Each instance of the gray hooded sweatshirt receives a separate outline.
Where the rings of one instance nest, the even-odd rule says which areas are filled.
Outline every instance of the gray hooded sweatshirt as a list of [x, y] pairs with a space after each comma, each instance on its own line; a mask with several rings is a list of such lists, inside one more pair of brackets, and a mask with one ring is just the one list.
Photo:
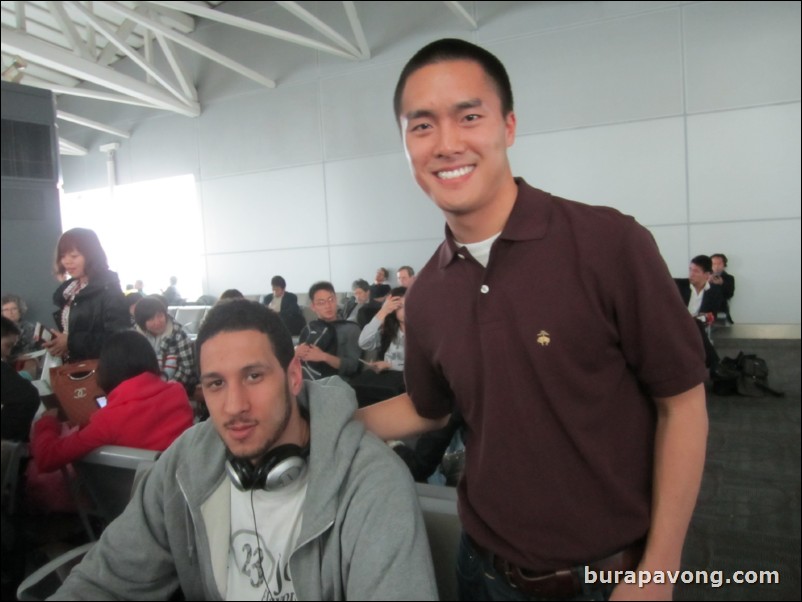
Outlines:
[[[351, 420], [356, 405], [353, 390], [337, 377], [306, 383], [297, 401], [310, 412], [310, 441], [309, 474], [301, 531], [289, 564], [298, 600], [344, 600], [437, 599], [437, 591], [423, 519], [408, 470], [384, 443], [365, 431], [361, 423]], [[225, 448], [210, 420], [187, 430], [160, 458], [136, 490], [125, 512], [104, 531], [103, 535], [52, 598], [65, 600], [99, 599], [166, 600], [180, 585], [186, 600], [220, 600], [225, 598], [230, 531], [230, 483], [224, 470]]]

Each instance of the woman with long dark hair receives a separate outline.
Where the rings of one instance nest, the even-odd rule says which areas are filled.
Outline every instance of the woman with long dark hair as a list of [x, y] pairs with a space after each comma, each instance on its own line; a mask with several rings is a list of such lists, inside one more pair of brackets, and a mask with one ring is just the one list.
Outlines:
[[55, 271], [57, 276], [65, 279], [55, 292], [53, 300], [58, 308], [54, 315], [58, 330], [53, 330], [53, 339], [44, 345], [50, 354], [68, 361], [76, 361], [98, 358], [106, 338], [112, 333], [130, 328], [130, 316], [117, 274], [109, 270], [107, 258], [95, 231], [83, 228], [75, 228], [63, 233], [58, 242], [55, 255]]
[[350, 382], [356, 392], [360, 407], [390, 398], [405, 391], [403, 375], [404, 365], [404, 325], [405, 321], [404, 304], [405, 287], [396, 287], [390, 291], [389, 295], [378, 312], [362, 330], [359, 340], [360, 347], [366, 351], [378, 350], [378, 360], [365, 363], [369, 370], [365, 370]]

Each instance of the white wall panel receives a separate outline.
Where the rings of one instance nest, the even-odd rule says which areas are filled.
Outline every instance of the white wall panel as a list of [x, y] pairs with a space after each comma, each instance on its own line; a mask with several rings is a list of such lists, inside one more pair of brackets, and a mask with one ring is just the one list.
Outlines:
[[688, 117], [688, 143], [690, 216], [692, 221], [709, 221], [800, 217], [800, 124], [800, 103], [787, 104]]
[[684, 6], [685, 55], [688, 111], [695, 112], [787, 101], [800, 99], [800, 2], [706, 2]]
[[676, 6], [680, 2], [650, 1], [615, 2], [611, 1], [547, 2], [533, 2], [499, 1], [475, 2], [477, 15], [481, 28], [476, 32], [477, 42], [482, 44], [491, 42], [496, 39], [513, 37], [560, 28], [564, 28], [648, 11], [659, 10]]
[[360, 277], [372, 284], [377, 268], [384, 267], [390, 271], [390, 281], [393, 286], [398, 286], [396, 272], [401, 265], [410, 265], [417, 273], [425, 264], [442, 241], [442, 237], [425, 240], [337, 246], [331, 248], [332, 280], [337, 291], [351, 291], [351, 283]]
[[204, 181], [201, 186], [204, 226], [207, 253], [220, 253], [327, 245], [326, 214], [323, 186], [323, 170], [321, 164], [290, 169], [271, 171]]
[[246, 295], [271, 293], [270, 279], [275, 275], [281, 275], [286, 279], [288, 291], [305, 294], [313, 281], [330, 279], [328, 249], [324, 247], [312, 248], [213, 255], [207, 255], [208, 285], [208, 292], [217, 296], [228, 288], [236, 288]]
[[532, 185], [556, 195], [590, 204], [612, 206], [648, 225], [683, 223], [687, 221], [683, 121], [680, 117], [519, 137], [511, 151], [513, 174], [522, 176]]
[[653, 236], [657, 244], [661, 254], [672, 276], [676, 278], [687, 278], [689, 258], [699, 253], [695, 253], [689, 256], [688, 251], [688, 226], [682, 226], [651, 226], [649, 229]]
[[185, 174], [192, 174], [198, 177], [198, 149], [197, 134], [198, 120], [176, 115], [167, 115], [140, 123], [130, 140], [120, 140], [120, 146], [130, 146], [132, 182], [138, 182]]
[[320, 87], [324, 145], [326, 159], [331, 160], [389, 152], [397, 152], [401, 145], [400, 133], [394, 119], [392, 100], [397, 77], [396, 70], [376, 69], [368, 71], [362, 71], [323, 80]]
[[648, 14], [488, 45], [505, 64], [513, 84], [520, 133], [526, 133], [674, 115], [682, 112], [682, 84], [679, 11], [667, 11]]
[[317, 91], [316, 83], [261, 91], [209, 105], [200, 119], [200, 161], [202, 178], [208, 178], [259, 170], [318, 162], [322, 159]]
[[799, 219], [737, 223], [701, 225], [692, 226], [690, 231], [691, 245], [701, 253], [724, 252], [729, 260], [728, 270], [736, 279], [736, 289], [731, 306], [733, 319], [740, 323], [750, 323], [799, 324], [801, 320], [800, 277], [802, 269]]
[[439, 211], [414, 182], [405, 158], [402, 154], [392, 154], [354, 160], [331, 162], [325, 165], [327, 209], [329, 228], [329, 242], [333, 245], [427, 239], [442, 237], [444, 219]]

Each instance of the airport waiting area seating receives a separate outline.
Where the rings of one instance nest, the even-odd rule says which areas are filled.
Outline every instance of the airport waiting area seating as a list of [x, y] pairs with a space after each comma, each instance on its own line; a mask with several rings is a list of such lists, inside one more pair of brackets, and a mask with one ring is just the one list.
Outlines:
[[457, 510], [457, 495], [456, 488], [424, 483], [415, 483], [416, 489], [423, 514], [431, 553], [440, 600], [457, 600], [456, 563], [461, 533], [461, 526]]
[[71, 477], [71, 487], [83, 524], [91, 541], [68, 551], [39, 568], [22, 581], [17, 590], [17, 600], [43, 600], [54, 592], [64, 580], [73, 566], [79, 563], [83, 556], [94, 544], [99, 533], [95, 533], [90, 516], [96, 517], [95, 524], [106, 525], [122, 513], [131, 497], [132, 492], [145, 472], [153, 465], [161, 452], [127, 447], [108, 445], [97, 449], [73, 463], [75, 475]]

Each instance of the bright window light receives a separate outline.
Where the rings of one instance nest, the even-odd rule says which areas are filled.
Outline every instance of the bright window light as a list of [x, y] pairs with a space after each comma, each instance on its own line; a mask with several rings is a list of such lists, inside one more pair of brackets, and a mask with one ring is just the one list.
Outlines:
[[61, 214], [63, 231], [76, 227], [92, 228], [98, 235], [108, 258], [110, 268], [118, 273], [123, 289], [137, 280], [143, 280], [145, 294], [159, 293], [168, 287], [171, 275], [178, 277], [177, 290], [188, 301], [195, 301], [203, 292], [204, 254], [201, 213], [193, 175], [181, 176], [74, 193], [61, 193]]

